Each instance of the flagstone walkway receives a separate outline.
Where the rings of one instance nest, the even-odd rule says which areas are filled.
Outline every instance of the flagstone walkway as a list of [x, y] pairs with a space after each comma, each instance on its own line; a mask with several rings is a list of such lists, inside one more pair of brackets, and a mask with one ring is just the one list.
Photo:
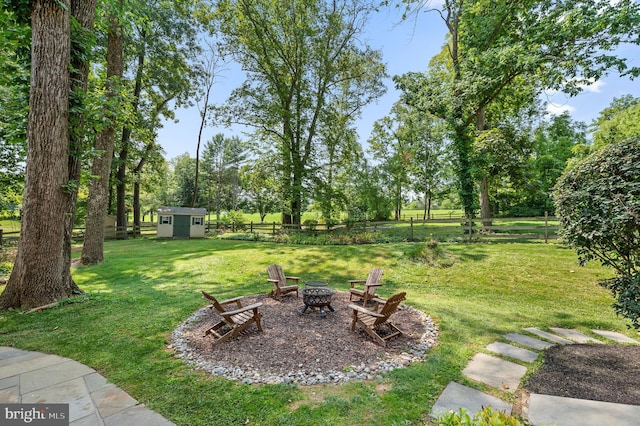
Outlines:
[[70, 359], [42, 353], [26, 351], [9, 347], [0, 347], [0, 403], [44, 404], [69, 403], [69, 426], [168, 426], [174, 424], [138, 402], [117, 386], [110, 383], [93, 369]]
[[[524, 329], [525, 334], [513, 333], [504, 335], [505, 339], [511, 343], [493, 342], [485, 348], [494, 355], [479, 353], [474, 356], [462, 373], [468, 378], [496, 389], [501, 393], [508, 392], [516, 392], [522, 379], [527, 371], [526, 365], [535, 361], [543, 350], [555, 345], [561, 345], [577, 343], [607, 343], [573, 329], [551, 328], [552, 333], [531, 327]], [[552, 424], [559, 426], [600, 426], [605, 425], [636, 426], [640, 417], [640, 406], [628, 405], [536, 394], [531, 394], [523, 406], [521, 415], [533, 425]], [[512, 414], [512, 404], [500, 398], [451, 381], [433, 406], [431, 416], [436, 417], [450, 410], [456, 412], [463, 407], [472, 415], [490, 404], [494, 409]], [[592, 330], [594, 334], [618, 343], [633, 344], [640, 344], [639, 342], [619, 333], [608, 331]]]

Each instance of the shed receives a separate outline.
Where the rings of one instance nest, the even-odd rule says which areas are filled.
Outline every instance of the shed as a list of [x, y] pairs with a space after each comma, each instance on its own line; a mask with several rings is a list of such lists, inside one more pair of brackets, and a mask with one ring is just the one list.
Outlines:
[[157, 235], [158, 238], [201, 238], [205, 236], [205, 221], [206, 209], [202, 208], [168, 207], [159, 207], [157, 210], [158, 214]]

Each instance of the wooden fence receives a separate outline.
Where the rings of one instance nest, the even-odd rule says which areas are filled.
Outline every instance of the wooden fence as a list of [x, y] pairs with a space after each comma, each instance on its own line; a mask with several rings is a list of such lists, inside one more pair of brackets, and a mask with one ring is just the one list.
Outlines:
[[207, 231], [212, 232], [246, 232], [254, 234], [304, 233], [308, 234], [339, 233], [349, 232], [353, 233], [376, 232], [412, 241], [422, 241], [430, 239], [479, 241], [512, 239], [521, 240], [542, 240], [547, 242], [551, 239], [556, 239], [559, 227], [556, 217], [543, 217], [513, 218], [501, 218], [493, 219], [490, 226], [484, 226], [481, 220], [468, 218], [415, 220], [411, 216], [408, 220], [375, 222], [367, 221], [360, 221], [337, 225], [315, 224], [291, 225], [284, 225], [276, 222], [264, 223], [240, 223], [233, 224], [218, 222], [207, 223]]
[[[210, 222], [206, 223], [208, 233], [237, 232], [260, 234], [304, 233], [309, 235], [374, 232], [400, 240], [417, 241], [438, 240], [467, 241], [526, 240], [538, 240], [546, 242], [557, 238], [558, 222], [556, 217], [543, 217], [513, 218], [498, 218], [492, 220], [491, 226], [484, 226], [480, 219], [455, 218], [422, 220], [411, 217], [407, 220], [374, 222], [368, 221], [355, 221], [332, 226], [320, 224], [286, 225], [277, 222], [265, 223], [236, 223]], [[125, 231], [128, 237], [155, 236], [156, 225], [149, 222], [138, 228], [131, 226], [121, 229], [106, 230], [107, 238], [123, 238]], [[4, 232], [0, 228], [0, 246], [4, 240], [17, 240], [20, 231]], [[74, 228], [73, 237], [75, 241], [82, 241], [84, 237], [84, 228]]]

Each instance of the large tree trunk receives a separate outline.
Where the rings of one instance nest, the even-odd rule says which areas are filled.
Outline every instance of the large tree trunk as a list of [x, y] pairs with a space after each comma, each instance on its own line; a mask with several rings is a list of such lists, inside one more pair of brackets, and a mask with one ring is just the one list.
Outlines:
[[[65, 231], [63, 280], [68, 280], [75, 293], [82, 293], [73, 280], [70, 272], [71, 260], [72, 233], [75, 222], [78, 190], [81, 172], [81, 159], [83, 151], [83, 142], [86, 131], [82, 124], [82, 107], [87, 89], [89, 62], [83, 59], [88, 57], [90, 46], [81, 46], [85, 50], [79, 54], [72, 55], [71, 61], [72, 65], [71, 84], [72, 99], [71, 103], [76, 106], [72, 109], [71, 118], [69, 168], [69, 182], [75, 182], [68, 195], [67, 206], [67, 213], [65, 219]], [[86, 1], [73, 1], [71, 7], [71, 14], [78, 22], [84, 32], [90, 34], [93, 30], [97, 0], [88, 0]]]
[[[104, 245], [105, 219], [107, 212], [111, 166], [114, 148], [116, 128], [116, 113], [105, 106], [104, 112], [110, 123], [104, 127], [97, 138], [95, 149], [102, 153], [95, 157], [92, 166], [92, 175], [98, 177], [91, 181], [90, 185], [87, 211], [86, 228], [81, 260], [83, 264], [91, 264], [102, 263], [104, 259]], [[108, 36], [107, 57], [107, 79], [106, 86], [107, 98], [113, 100], [118, 96], [119, 81], [123, 74], [123, 32], [116, 16], [111, 16]]]
[[0, 308], [43, 306], [68, 297], [73, 293], [68, 281], [63, 279], [64, 273], [65, 216], [68, 198], [67, 194], [69, 145], [70, 33], [70, 1], [35, 0], [31, 17], [32, 23], [31, 72], [28, 126], [28, 141], [21, 231], [16, 260], [10, 279], [0, 299]]

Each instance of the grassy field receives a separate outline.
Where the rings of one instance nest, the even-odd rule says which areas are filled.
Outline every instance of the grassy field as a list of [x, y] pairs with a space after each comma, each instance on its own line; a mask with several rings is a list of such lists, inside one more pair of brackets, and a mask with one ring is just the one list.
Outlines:
[[[506, 333], [519, 332], [526, 326], [545, 328], [552, 326], [575, 328], [588, 333], [595, 328], [617, 331], [633, 336], [623, 320], [616, 318], [609, 293], [595, 283], [611, 273], [597, 265], [577, 266], [575, 253], [556, 244], [440, 244], [453, 259], [452, 266], [443, 269], [409, 261], [407, 254], [416, 247], [406, 244], [347, 246], [300, 246], [210, 239], [196, 240], [135, 240], [105, 242], [105, 264], [75, 269], [73, 278], [88, 294], [54, 309], [23, 315], [16, 311], [0, 312], [0, 344], [57, 354], [88, 364], [137, 399], [179, 425], [383, 425], [420, 424], [447, 383], [453, 380], [479, 387], [465, 381], [460, 373], [471, 357]], [[385, 269], [384, 285], [379, 292], [386, 297], [400, 290], [408, 292], [408, 303], [433, 316], [440, 328], [439, 345], [428, 353], [425, 362], [387, 374], [383, 382], [355, 383], [310, 388], [287, 385], [250, 386], [209, 376], [186, 367], [166, 349], [171, 332], [194, 311], [205, 305], [198, 292], [205, 289], [222, 298], [268, 292], [265, 269], [269, 263], [281, 263], [288, 274], [300, 276], [304, 280], [328, 280], [335, 289], [347, 290], [347, 279], [364, 278], [373, 265]]]

